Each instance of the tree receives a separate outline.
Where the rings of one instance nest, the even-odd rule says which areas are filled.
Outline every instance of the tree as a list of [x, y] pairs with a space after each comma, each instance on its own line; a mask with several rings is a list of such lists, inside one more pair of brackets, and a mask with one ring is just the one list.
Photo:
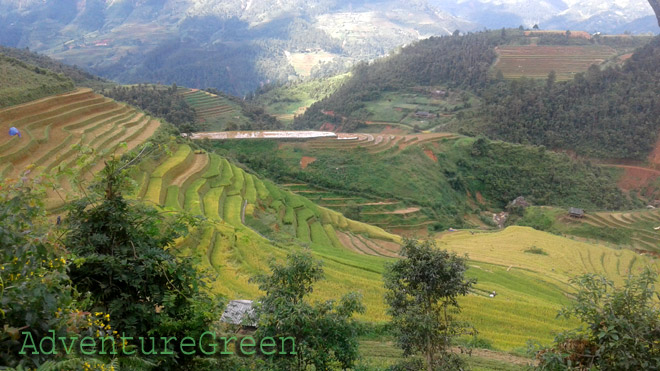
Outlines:
[[540, 360], [540, 368], [549, 370], [578, 369], [625, 370], [641, 370], [660, 369], [660, 307], [655, 299], [656, 293], [653, 285], [657, 280], [657, 273], [647, 268], [638, 276], [628, 276], [622, 288], [615, 287], [614, 283], [604, 277], [593, 274], [584, 275], [571, 280], [579, 288], [575, 302], [561, 311], [558, 315], [568, 318], [576, 318], [582, 321], [586, 326], [556, 336], [553, 348], [540, 351], [537, 356]]
[[[68, 230], [65, 240], [66, 247], [77, 257], [70, 270], [70, 277], [77, 290], [84, 293], [89, 293], [95, 309], [110, 314], [112, 327], [121, 334], [135, 338], [152, 334], [180, 339], [187, 337], [199, 337], [219, 315], [218, 301], [203, 291], [203, 282], [189, 259], [177, 259], [168, 249], [174, 240], [185, 232], [186, 226], [180, 219], [170, 220], [165, 218], [154, 208], [124, 199], [122, 193], [126, 181], [125, 168], [118, 160], [111, 160], [103, 171], [101, 181], [88, 196], [72, 203], [66, 222]], [[172, 354], [157, 359], [159, 369], [186, 369], [192, 365], [193, 357], [182, 354], [174, 344], [168, 344]]]
[[51, 356], [29, 354], [25, 356], [19, 355], [26, 332], [38, 342], [52, 330], [60, 337], [68, 334], [66, 319], [61, 313], [77, 312], [76, 296], [72, 289], [66, 271], [68, 264], [64, 257], [64, 249], [56, 244], [56, 235], [46, 223], [45, 212], [42, 202], [45, 192], [45, 187], [37, 181], [31, 181], [26, 177], [15, 184], [0, 182], [0, 289], [0, 367], [37, 367]]
[[425, 356], [427, 370], [460, 368], [461, 359], [450, 352], [451, 341], [458, 336], [475, 333], [466, 323], [456, 320], [454, 315], [461, 311], [457, 298], [468, 293], [475, 280], [465, 278], [466, 264], [465, 259], [447, 251], [437, 249], [433, 243], [428, 241], [420, 243], [414, 240], [405, 240], [400, 254], [405, 257], [388, 266], [384, 274], [386, 293], [385, 298], [388, 305], [388, 313], [392, 318], [393, 325], [397, 342], [407, 356], [420, 352]]
[[321, 263], [313, 259], [311, 253], [307, 251], [291, 252], [287, 257], [287, 265], [279, 265], [272, 261], [270, 265], [272, 274], [256, 276], [252, 281], [258, 283], [259, 289], [267, 293], [260, 300], [255, 312], [258, 319], [258, 329], [255, 335], [260, 339], [267, 337], [279, 338], [294, 337], [296, 357], [268, 357], [268, 361], [272, 362], [271, 368], [287, 370], [306, 370], [309, 365], [314, 365], [316, 370], [326, 370], [330, 365], [338, 363], [343, 369], [350, 368], [358, 357], [357, 324], [351, 317], [355, 313], [363, 313], [364, 309], [359, 295], [354, 293], [347, 294], [337, 304], [332, 300], [320, 303], [311, 304], [306, 301], [306, 296], [313, 291], [313, 284], [324, 277]]

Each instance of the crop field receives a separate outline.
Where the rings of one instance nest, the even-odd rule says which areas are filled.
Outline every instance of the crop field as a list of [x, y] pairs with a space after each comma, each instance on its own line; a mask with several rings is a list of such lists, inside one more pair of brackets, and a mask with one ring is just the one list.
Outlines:
[[[136, 147], [148, 139], [160, 127], [160, 122], [129, 107], [94, 93], [88, 89], [78, 89], [71, 92], [53, 96], [0, 110], [0, 130], [5, 133], [13, 126], [21, 131], [22, 137], [3, 135], [0, 139], [0, 176], [5, 179], [18, 177], [30, 168], [33, 175], [43, 172], [53, 174], [59, 182], [60, 193], [51, 192], [47, 201], [48, 209], [54, 209], [64, 204], [66, 195], [71, 195], [75, 188], [65, 174], [80, 180], [87, 179], [90, 175], [78, 176], [84, 169], [86, 174], [92, 174], [101, 169], [104, 164], [100, 160], [112, 153], [121, 154]], [[94, 148], [92, 155], [82, 155], [83, 147]], [[128, 146], [118, 146], [124, 141]]]
[[[326, 300], [351, 291], [361, 292], [367, 311], [359, 319], [372, 322], [386, 322], [382, 276], [385, 265], [396, 259], [401, 238], [376, 226], [352, 220], [336, 211], [346, 207], [361, 207], [365, 215], [374, 218], [422, 218], [417, 207], [398, 200], [337, 193], [299, 183], [290, 183], [284, 189], [243, 169], [220, 155], [195, 149], [193, 144], [169, 142], [169, 150], [157, 159], [146, 158], [131, 173], [138, 189], [132, 197], [152, 203], [170, 212], [184, 211], [205, 217], [200, 226], [176, 242], [175, 248], [180, 254], [199, 257], [200, 267], [216, 275], [209, 282], [213, 289], [231, 299], [255, 299], [260, 293], [248, 278], [264, 271], [270, 258], [282, 259], [288, 250], [307, 246], [323, 261], [326, 278], [314, 289], [313, 300]], [[556, 311], [569, 301], [573, 288], [567, 283], [571, 277], [584, 272], [598, 272], [620, 283], [625, 275], [638, 272], [646, 265], [658, 270], [657, 262], [650, 256], [562, 237], [522, 227], [512, 227], [500, 232], [445, 232], [437, 242], [438, 247], [470, 255], [468, 276], [479, 279], [475, 289], [460, 302], [464, 309], [461, 316], [475, 324], [482, 337], [497, 349], [509, 351], [522, 349], [530, 338], [547, 344], [558, 330], [574, 327], [576, 323], [555, 319]], [[24, 137], [0, 137], [0, 163], [3, 179], [14, 178], [29, 167], [34, 174], [49, 172], [56, 176], [64, 168], [100, 169], [100, 159], [115, 150], [119, 153], [135, 148], [151, 136], [161, 123], [141, 113], [84, 89], [0, 110], [0, 131], [12, 126], [20, 127]], [[413, 158], [431, 168], [434, 162], [421, 151], [426, 147], [439, 156], [443, 154], [434, 144], [455, 145], [457, 138], [445, 135], [419, 134], [400, 138], [386, 150], [374, 152], [379, 155], [406, 155], [400, 160], [409, 165]], [[607, 215], [611, 220], [601, 221], [605, 214], [590, 215], [584, 222], [605, 222], [609, 225], [643, 229], [660, 221], [660, 213], [652, 211]], [[361, 152], [384, 143], [374, 135], [348, 139], [335, 139], [332, 146], [310, 149], [320, 154], [350, 147]], [[292, 148], [327, 142], [327, 138], [308, 142], [285, 143], [292, 150], [284, 155], [303, 157]], [[89, 161], [79, 161], [81, 157], [74, 144], [95, 148]], [[327, 158], [316, 156], [320, 159], [310, 164], [305, 171], [327, 164]], [[547, 255], [529, 254], [529, 247], [541, 248]], [[633, 237], [646, 242], [651, 236], [641, 232]], [[63, 189], [74, 187], [61, 176]], [[492, 290], [498, 293], [493, 299], [488, 296]]]
[[322, 51], [311, 51], [309, 52], [305, 52], [291, 53], [287, 52], [285, 53], [289, 62], [294, 69], [297, 75], [301, 77], [309, 77], [313, 68], [314, 67], [324, 62], [330, 62], [338, 55]]
[[601, 228], [608, 228], [626, 231], [630, 236], [630, 246], [634, 249], [642, 253], [647, 252], [655, 254], [660, 254], [660, 226], [660, 212], [658, 209], [619, 213], [601, 212], [587, 214], [585, 218], [579, 221], [585, 224]]
[[474, 110], [479, 106], [479, 99], [472, 94], [462, 91], [449, 89], [441, 86], [411, 88], [405, 91], [395, 92], [382, 92], [378, 99], [366, 101], [364, 109], [359, 111], [355, 119], [364, 120], [368, 126], [376, 132], [382, 132], [387, 126], [401, 129], [408, 133], [416, 129], [428, 131], [436, 130], [456, 123], [456, 116], [461, 112], [465, 114]]
[[[361, 292], [368, 311], [360, 318], [373, 322], [386, 321], [381, 274], [386, 263], [397, 257], [398, 239], [379, 228], [353, 221], [336, 212], [317, 206], [302, 195], [314, 200], [314, 194], [304, 193], [305, 186], [301, 184], [287, 185], [296, 194], [288, 192], [229, 163], [233, 175], [230, 188], [242, 184], [239, 194], [228, 196], [228, 187], [210, 188], [199, 184], [213, 182], [213, 177], [205, 177], [212, 169], [193, 174], [187, 183], [195, 190], [183, 190], [183, 194], [194, 196], [192, 201], [185, 200], [182, 204], [197, 204], [200, 198], [206, 199], [211, 207], [201, 210], [213, 223], [177, 243], [181, 253], [196, 255], [203, 261], [203, 266], [213, 270], [218, 275], [211, 283], [215, 289], [233, 299], [254, 299], [258, 294], [256, 288], [248, 282], [248, 277], [264, 269], [269, 258], [282, 258], [287, 248], [275, 247], [273, 241], [307, 245], [323, 261], [327, 279], [321, 282], [312, 297], [318, 301], [354, 290]], [[445, 234], [437, 242], [438, 247], [469, 255], [469, 276], [479, 279], [475, 289], [460, 302], [464, 309], [461, 317], [470, 321], [480, 330], [480, 337], [490, 342], [494, 348], [508, 351], [521, 350], [529, 339], [549, 343], [555, 332], [575, 326], [574, 322], [556, 319], [555, 315], [562, 305], [568, 303], [572, 289], [568, 282], [571, 277], [586, 272], [600, 273], [620, 283], [626, 274], [639, 272], [644, 266], [651, 265], [657, 269], [656, 262], [627, 250], [616, 250], [601, 245], [585, 243], [523, 227], [511, 227], [501, 232], [480, 232], [475, 234], [459, 232]], [[249, 219], [254, 219], [252, 223], [242, 222], [240, 215], [245, 212], [249, 185], [254, 185], [257, 199]], [[531, 254], [525, 251], [532, 246], [542, 249], [547, 255]], [[215, 160], [216, 154], [210, 154], [207, 163], [222, 166], [223, 161]], [[328, 202], [344, 202], [338, 197], [327, 197]], [[498, 293], [494, 299], [487, 295], [493, 291]], [[243, 181], [235, 179], [237, 174], [241, 174]], [[222, 168], [214, 177], [227, 171]], [[221, 202], [223, 211], [217, 211]]]
[[546, 78], [553, 69], [557, 75], [557, 80], [568, 80], [573, 78], [576, 73], [585, 72], [592, 64], [600, 64], [618, 54], [615, 50], [607, 46], [542, 46], [531, 45], [527, 46], [503, 46], [496, 48], [499, 57], [493, 69], [502, 71], [505, 78], [519, 78], [523, 76], [533, 78]]
[[[545, 224], [544, 230], [554, 233], [589, 242], [603, 244], [615, 248], [628, 248], [642, 255], [660, 256], [660, 209], [650, 209], [620, 212], [587, 212], [583, 218], [571, 218], [564, 209], [545, 207], [532, 207], [525, 211], [525, 216], [522, 220], [523, 225]], [[545, 220], [545, 223], [539, 221]]]
[[[302, 145], [304, 148], [312, 150], [349, 150], [364, 149], [371, 154], [376, 154], [382, 152], [395, 153], [403, 150], [411, 146], [417, 146], [422, 144], [454, 139], [458, 135], [447, 133], [427, 133], [403, 135], [385, 134], [343, 133], [338, 133], [336, 138], [323, 138], [311, 140]], [[287, 144], [287, 146], [293, 146], [297, 144]]]
[[388, 231], [394, 231], [398, 234], [421, 237], [428, 233], [419, 233], [420, 226], [424, 229], [431, 220], [421, 212], [420, 207], [409, 207], [399, 200], [390, 199], [368, 198], [361, 196], [349, 195], [317, 188], [304, 183], [286, 184], [279, 185], [283, 188], [314, 201], [317, 205], [330, 209], [372, 225], [382, 228]]
[[247, 119], [243, 117], [241, 106], [237, 103], [230, 100], [224, 97], [200, 90], [194, 89], [182, 89], [181, 94], [186, 102], [196, 111], [196, 118], [199, 123], [205, 124], [208, 130], [225, 130], [229, 122], [233, 121], [237, 123]]

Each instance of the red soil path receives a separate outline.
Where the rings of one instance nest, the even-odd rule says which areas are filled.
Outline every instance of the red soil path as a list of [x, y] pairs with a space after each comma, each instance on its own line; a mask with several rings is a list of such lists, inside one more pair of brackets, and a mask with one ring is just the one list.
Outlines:
[[424, 153], [432, 160], [437, 163], [438, 161], [437, 157], [436, 156], [433, 152], [433, 151], [426, 149], [428, 150], [424, 150]]
[[314, 157], [303, 156], [300, 161], [301, 170], [302, 169], [306, 169], [307, 166], [312, 163], [316, 161], [317, 159]]

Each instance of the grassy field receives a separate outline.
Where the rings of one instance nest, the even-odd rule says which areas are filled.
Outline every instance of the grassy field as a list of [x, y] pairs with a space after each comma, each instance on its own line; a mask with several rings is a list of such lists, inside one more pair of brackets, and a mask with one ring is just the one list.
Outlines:
[[295, 115], [303, 114], [307, 107], [333, 93], [344, 81], [350, 77], [350, 74], [344, 74], [325, 79], [307, 81], [298, 83], [292, 83], [282, 86], [272, 88], [260, 93], [254, 98], [254, 102], [263, 107], [267, 113], [273, 115], [285, 124], [291, 123]]
[[534, 207], [526, 210], [523, 218], [517, 221], [518, 224], [531, 226], [535, 228], [584, 240], [597, 242], [614, 247], [627, 247], [644, 254], [660, 254], [660, 230], [654, 229], [660, 226], [660, 211], [656, 209], [650, 210], [641, 210], [621, 212], [606, 212], [600, 211], [588, 212], [584, 218], [572, 218], [568, 216], [566, 209]]
[[388, 132], [394, 129], [399, 129], [405, 132], [411, 132], [415, 130], [436, 131], [457, 123], [459, 117], [463, 117], [472, 113], [479, 107], [479, 100], [476, 96], [460, 90], [453, 90], [443, 86], [433, 86], [429, 87], [417, 87], [395, 92], [383, 92], [378, 99], [365, 102], [365, 107], [353, 118], [363, 120], [376, 132], [381, 131]]
[[[212, 189], [200, 183], [213, 183], [213, 177], [204, 178], [212, 169], [192, 174], [189, 183], [196, 191], [183, 190], [187, 197], [192, 194], [196, 200], [185, 200], [183, 204], [195, 204], [200, 197], [204, 199], [204, 214], [212, 223], [178, 242], [178, 247], [182, 253], [197, 255], [206, 267], [216, 272], [217, 277], [212, 283], [215, 289], [233, 299], [250, 299], [258, 295], [255, 287], [247, 282], [250, 276], [264, 269], [269, 258], [282, 258], [286, 251], [294, 246], [307, 245], [324, 261], [327, 279], [315, 290], [313, 297], [319, 300], [356, 290], [363, 294], [367, 312], [361, 319], [376, 323], [386, 321], [381, 274], [385, 265], [394, 258], [359, 251], [352, 247], [332, 242], [337, 238], [328, 234], [334, 231], [349, 235], [354, 244], [376, 251], [388, 239], [399, 240], [377, 228], [345, 219], [342, 215], [317, 206], [306, 198], [280, 189], [268, 181], [257, 177], [232, 164], [228, 165], [232, 171], [231, 186]], [[466, 232], [448, 233], [439, 238], [437, 246], [470, 255], [468, 276], [478, 278], [478, 283], [472, 293], [460, 301], [464, 309], [463, 318], [470, 320], [480, 331], [480, 337], [495, 349], [521, 352], [528, 339], [548, 343], [556, 332], [576, 324], [555, 319], [556, 311], [569, 300], [572, 289], [567, 281], [575, 275], [588, 272], [602, 273], [619, 283], [626, 274], [636, 272], [653, 261], [627, 250], [617, 250], [598, 245], [584, 243], [523, 227], [511, 227], [502, 232], [473, 234]], [[251, 215], [246, 215], [244, 224], [241, 219], [250, 184], [254, 185], [257, 198]], [[224, 162], [215, 160], [216, 154], [210, 154], [209, 163], [224, 167], [214, 178], [227, 173]], [[171, 163], [185, 146], [180, 146], [162, 164]], [[532, 254], [525, 251], [532, 246], [542, 249], [547, 255]], [[493, 291], [498, 293], [494, 299], [487, 295]]]
[[46, 96], [73, 90], [74, 86], [71, 80], [63, 76], [41, 68], [33, 66], [1, 54], [0, 55], [0, 109], [6, 107], [42, 98]]
[[[318, 206], [301, 195], [282, 190], [269, 181], [258, 178], [233, 164], [213, 159], [218, 155], [210, 154], [209, 163], [223, 168], [212, 177], [203, 177], [213, 169], [191, 175], [190, 183], [197, 191], [181, 190], [179, 194], [192, 195], [195, 199], [182, 204], [196, 204], [199, 198], [205, 199], [203, 212], [212, 222], [207, 229], [192, 234], [178, 243], [181, 252], [196, 255], [219, 276], [212, 283], [215, 289], [233, 299], [250, 299], [258, 295], [255, 287], [247, 282], [250, 276], [264, 269], [269, 258], [280, 258], [294, 246], [309, 246], [318, 258], [324, 260], [327, 278], [314, 292], [314, 298], [320, 300], [353, 290], [363, 293], [368, 312], [360, 318], [375, 323], [386, 321], [381, 274], [385, 265], [394, 258], [384, 252], [397, 252], [388, 244], [399, 239], [378, 228], [347, 219], [340, 214]], [[555, 319], [556, 312], [571, 299], [572, 288], [568, 283], [571, 277], [586, 272], [601, 273], [620, 283], [626, 274], [639, 272], [644, 266], [655, 263], [650, 259], [628, 250], [619, 250], [565, 238], [523, 227], [512, 227], [500, 232], [459, 232], [442, 234], [437, 245], [469, 256], [469, 276], [477, 278], [478, 283], [472, 293], [460, 301], [464, 309], [463, 318], [470, 320], [480, 331], [480, 337], [495, 349], [521, 352], [529, 338], [547, 344], [557, 331], [571, 327], [576, 323]], [[210, 188], [215, 178], [227, 173], [227, 163], [232, 175], [229, 186]], [[533, 247], [542, 250], [546, 255], [527, 252]], [[254, 203], [248, 199], [248, 194], [257, 198]], [[180, 147], [172, 150], [173, 156], [180, 152]], [[488, 297], [492, 291], [498, 292], [495, 298]], [[289, 188], [303, 187], [290, 183]], [[252, 183], [256, 192], [248, 191]], [[167, 164], [174, 157], [162, 161]]]

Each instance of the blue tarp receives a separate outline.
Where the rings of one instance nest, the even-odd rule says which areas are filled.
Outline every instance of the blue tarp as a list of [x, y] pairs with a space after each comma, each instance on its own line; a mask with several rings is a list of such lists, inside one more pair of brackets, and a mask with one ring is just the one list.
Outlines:
[[21, 134], [20, 132], [17, 128], [13, 127], [12, 126], [9, 130], [9, 135], [12, 136], [18, 135], [20, 139], [21, 136]]

